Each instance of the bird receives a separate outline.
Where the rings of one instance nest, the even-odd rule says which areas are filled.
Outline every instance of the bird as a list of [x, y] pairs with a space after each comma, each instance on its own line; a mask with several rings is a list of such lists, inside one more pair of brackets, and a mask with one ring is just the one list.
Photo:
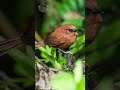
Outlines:
[[65, 24], [65, 25], [58, 27], [48, 34], [47, 38], [43, 41], [41, 42], [36, 43], [35, 47], [39, 47], [47, 45], [52, 47], [56, 48], [65, 53], [67, 53], [67, 50], [69, 53], [69, 50], [68, 50], [71, 45], [76, 41], [78, 34], [78, 33], [75, 26], [71, 24]]

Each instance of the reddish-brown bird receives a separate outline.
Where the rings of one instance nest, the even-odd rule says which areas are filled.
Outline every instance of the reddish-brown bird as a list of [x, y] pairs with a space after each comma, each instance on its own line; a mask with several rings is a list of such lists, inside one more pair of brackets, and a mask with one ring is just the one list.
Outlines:
[[69, 46], [70, 46], [74, 43], [77, 38], [78, 34], [75, 26], [71, 24], [67, 24], [65, 25], [57, 28], [52, 32], [51, 32], [43, 42], [40, 42], [36, 44], [36, 47], [48, 45], [53, 47], [63, 49], [64, 50], [69, 48]]

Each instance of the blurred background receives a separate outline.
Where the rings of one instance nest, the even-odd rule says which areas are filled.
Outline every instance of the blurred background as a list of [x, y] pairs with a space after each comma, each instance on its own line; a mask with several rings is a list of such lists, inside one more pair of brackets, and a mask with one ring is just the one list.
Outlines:
[[[75, 53], [80, 53], [84, 48], [85, 36], [84, 31], [84, 21], [85, 15], [84, 4], [84, 0], [51, 0], [47, 1], [43, 0], [36, 0], [36, 4], [33, 0], [1, 0], [0, 3], [0, 41], [3, 41], [7, 39], [12, 39], [17, 37], [22, 33], [27, 30], [31, 27], [32, 20], [35, 15], [35, 29], [37, 37], [35, 37], [36, 41], [41, 41], [45, 39], [48, 33], [58, 26], [60, 26], [66, 24], [71, 24], [75, 25], [80, 32], [77, 40], [73, 46], [71, 46], [71, 52], [75, 55], [77, 54]], [[103, 20], [102, 28], [99, 33], [94, 42], [91, 43], [86, 49], [86, 50], [91, 53], [85, 56], [86, 60], [84, 60], [84, 56], [82, 53], [80, 56], [77, 60], [86, 61], [86, 62], [90, 68], [90, 69], [87, 76], [88, 80], [87, 86], [89, 87], [89, 90], [120, 90], [120, 56], [120, 52], [119, 54], [120, 48], [120, 32], [119, 28], [120, 24], [120, 17], [119, 19], [120, 14], [119, 10], [120, 6], [120, 1], [118, 0], [109, 0], [100, 1], [102, 0], [97, 0], [98, 4], [98, 5], [102, 10], [104, 13], [102, 14]], [[33, 88], [34, 88], [34, 73], [34, 50], [28, 45], [29, 46], [24, 46], [19, 49], [15, 49], [10, 52], [9, 53], [2, 56], [0, 56], [0, 90], [29, 90]], [[74, 84], [72, 83], [72, 85], [76, 85]], [[84, 87], [84, 83], [82, 83], [83, 85]]]
[[[3, 55], [4, 56], [0, 56], [0, 90], [34, 90], [34, 80], [35, 82], [34, 75], [34, 71], [35, 73], [34, 66], [34, 48], [33, 48], [29, 45], [24, 45], [20, 47], [13, 49], [8, 53]], [[34, 30], [33, 28], [34, 28], [32, 24], [34, 23], [35, 4], [36, 3], [32, 0], [0, 0], [0, 42], [11, 39], [15, 39], [19, 37], [24, 32]], [[0, 52], [0, 54], [5, 51]], [[34, 37], [34, 34], [33, 35]]]
[[97, 0], [97, 3], [98, 5], [104, 13], [102, 14], [103, 20], [102, 28], [100, 31], [100, 32], [96, 38], [93, 43], [92, 43], [86, 48], [89, 53], [87, 54], [86, 55], [86, 63], [90, 65], [90, 69], [88, 73], [88, 76], [86, 77], [88, 82], [87, 84], [89, 88], [87, 89], [90, 90], [120, 90], [120, 51], [120, 32], [119, 28], [120, 24], [120, 14], [119, 10], [120, 6], [120, 2], [119, 0], [113, 1], [115, 0], [108, 0], [100, 1], [102, 0]]

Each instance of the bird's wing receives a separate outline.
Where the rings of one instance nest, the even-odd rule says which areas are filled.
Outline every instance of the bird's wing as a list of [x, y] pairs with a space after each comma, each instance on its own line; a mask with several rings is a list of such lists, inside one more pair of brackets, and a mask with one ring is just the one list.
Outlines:
[[61, 39], [61, 40], [57, 38], [53, 37], [46, 39], [44, 42], [46, 45], [53, 46], [53, 47], [58, 46], [65, 43], [65, 41]]
[[59, 34], [54, 33], [56, 34], [52, 33], [54, 34], [50, 34], [44, 42], [45, 44], [51, 46], [56, 47], [60, 45], [65, 43], [67, 41], [62, 37], [64, 37], [62, 33], [57, 33]]

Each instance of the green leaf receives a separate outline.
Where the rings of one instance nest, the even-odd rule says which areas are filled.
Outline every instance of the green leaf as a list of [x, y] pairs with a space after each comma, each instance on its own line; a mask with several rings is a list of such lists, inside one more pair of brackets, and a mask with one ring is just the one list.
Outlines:
[[72, 73], [61, 72], [63, 73], [60, 73], [54, 76], [51, 80], [52, 81], [50, 81], [53, 89], [62, 90], [75, 90], [75, 83], [72, 75], [70, 74]]
[[54, 68], [59, 69], [57, 70], [62, 70], [62, 66], [55, 60], [52, 64]]
[[57, 61], [59, 62], [57, 63], [61, 63], [59, 64], [63, 66], [64, 65], [66, 65], [66, 61], [65, 57], [61, 56], [60, 55]]
[[51, 55], [54, 57], [52, 58], [56, 58], [56, 52], [55, 48], [51, 48]]
[[51, 53], [51, 49], [47, 44], [46, 46], [46, 51], [50, 53]]
[[83, 49], [85, 44], [84, 45], [85, 39], [85, 34], [81, 35], [80, 38], [79, 36], [75, 42], [70, 48], [73, 48], [70, 50], [73, 54], [76, 53], [82, 49]]
[[41, 52], [48, 53], [46, 49], [43, 47], [40, 47], [38, 48]]
[[81, 81], [83, 75], [83, 71], [82, 67], [83, 67], [82, 63], [79, 59], [75, 64], [75, 67], [73, 71], [74, 73], [75, 82], [78, 83]]
[[49, 62], [53, 63], [55, 60], [52, 56], [48, 54], [43, 52], [41, 55], [42, 57], [46, 59], [45, 61], [46, 63]]
[[85, 90], [85, 77], [82, 77], [80, 81], [76, 86], [76, 90]]

